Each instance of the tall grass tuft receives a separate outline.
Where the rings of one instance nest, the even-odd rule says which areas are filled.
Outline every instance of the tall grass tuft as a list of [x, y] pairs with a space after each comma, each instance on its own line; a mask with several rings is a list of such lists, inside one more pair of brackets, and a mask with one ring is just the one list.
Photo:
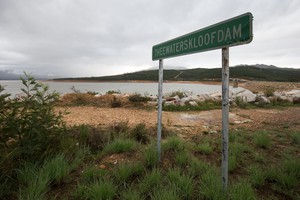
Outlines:
[[58, 155], [53, 158], [54, 159], [46, 160], [46, 161], [43, 167], [43, 173], [48, 174], [51, 179], [52, 180], [53, 180], [55, 184], [60, 184], [64, 181], [66, 180], [71, 169], [71, 167], [68, 162], [64, 154], [58, 154]]
[[140, 192], [146, 196], [148, 196], [152, 195], [155, 190], [157, 190], [157, 188], [162, 187], [162, 184], [163, 176], [160, 170], [158, 169], [153, 169], [150, 173], [146, 174], [139, 184], [139, 188]]
[[171, 136], [173, 137], [169, 137], [166, 142], [162, 144], [162, 147], [163, 151], [168, 152], [168, 151], [175, 152], [179, 152], [184, 150], [185, 149], [185, 145], [183, 141], [179, 137]]
[[292, 133], [291, 131], [291, 135], [290, 133], [292, 140], [292, 141], [294, 144], [298, 144], [299, 146], [300, 142], [300, 131], [293, 131]]
[[144, 144], [148, 143], [149, 141], [148, 131], [144, 123], [140, 123], [134, 127], [131, 131], [130, 134], [136, 141], [141, 143]]
[[199, 200], [200, 199], [209, 199], [225, 199], [225, 197], [222, 190], [221, 176], [218, 174], [216, 169], [214, 168], [210, 168], [210, 169], [203, 173], [201, 177], [200, 183], [200, 187], [198, 191]]
[[258, 165], [253, 165], [249, 167], [248, 168], [248, 172], [250, 176], [250, 180], [251, 184], [255, 186], [255, 187], [259, 187], [263, 186], [267, 177], [265, 171]]
[[86, 192], [84, 194], [84, 199], [91, 199], [108, 200], [112, 200], [116, 196], [117, 188], [113, 183], [112, 181], [107, 180], [105, 181], [99, 180], [90, 185], [86, 188]]
[[264, 130], [260, 131], [256, 131], [258, 132], [254, 133], [253, 138], [254, 142], [257, 147], [265, 149], [270, 148], [272, 140], [271, 141], [271, 137], [270, 137], [268, 132]]
[[170, 186], [176, 188], [177, 193], [180, 197], [182, 199], [191, 199], [193, 190], [193, 179], [189, 176], [184, 175], [179, 169], [170, 169], [167, 174], [168, 179], [169, 183]]
[[145, 149], [144, 154], [144, 162], [146, 167], [151, 168], [155, 167], [157, 165], [159, 160], [158, 159], [158, 155], [157, 150], [154, 145], [150, 145]]
[[135, 150], [137, 146], [137, 142], [133, 140], [129, 139], [117, 139], [110, 143], [109, 143], [104, 147], [103, 152], [105, 155], [109, 154], [120, 153], [127, 152], [131, 152]]
[[255, 192], [252, 188], [250, 183], [246, 180], [243, 180], [236, 183], [230, 187], [228, 197], [229, 195], [229, 199], [234, 200], [249, 199], [253, 200], [257, 199]]

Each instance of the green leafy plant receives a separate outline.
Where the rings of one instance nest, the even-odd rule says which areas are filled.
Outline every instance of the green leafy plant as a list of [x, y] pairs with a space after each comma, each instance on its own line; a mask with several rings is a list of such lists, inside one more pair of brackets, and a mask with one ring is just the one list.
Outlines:
[[[21, 78], [22, 82], [25, 87], [21, 89], [23, 93], [21, 98], [9, 100], [5, 99], [6, 94], [2, 94], [0, 99], [3, 103], [0, 108], [1, 112], [0, 117], [1, 127], [0, 125], [1, 140], [6, 148], [6, 153], [10, 152], [9, 156], [16, 156], [20, 158], [29, 160], [39, 158], [46, 155], [47, 151], [55, 149], [56, 144], [59, 143], [59, 137], [64, 129], [65, 125], [62, 119], [62, 113], [57, 114], [54, 110], [54, 102], [59, 98], [58, 94], [54, 92], [50, 93], [48, 86], [38, 82], [32, 77], [29, 75], [25, 74], [27, 79]], [[10, 145], [8, 144], [10, 140], [15, 141]]]

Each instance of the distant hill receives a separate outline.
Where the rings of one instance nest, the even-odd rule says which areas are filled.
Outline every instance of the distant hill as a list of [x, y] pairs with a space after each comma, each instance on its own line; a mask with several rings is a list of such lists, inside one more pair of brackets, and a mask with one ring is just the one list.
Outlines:
[[[293, 82], [300, 82], [300, 69], [286, 68], [280, 68], [275, 66], [261, 65], [238, 65], [240, 66], [230, 67], [230, 78], [235, 78], [251, 80], [266, 81]], [[218, 81], [221, 80], [221, 68], [215, 68], [211, 69], [203, 68], [195, 68], [197, 69], [175, 70], [164, 70], [164, 80], [173, 81], [197, 81], [214, 80]], [[133, 80], [146, 81], [158, 81], [158, 70], [147, 70], [145, 71], [140, 71], [132, 73], [127, 73], [119, 75], [98, 77], [67, 78], [55, 79], [56, 80], [68, 80], [91, 81], [129, 81]]]
[[[23, 74], [19, 74], [11, 72], [13, 71], [7, 70], [0, 70], [0, 80], [20, 80], [20, 77], [25, 78], [25, 75]], [[57, 75], [56, 77], [45, 75], [35, 75], [29, 74], [32, 75], [35, 79], [40, 80], [47, 80], [55, 78], [57, 78]]]

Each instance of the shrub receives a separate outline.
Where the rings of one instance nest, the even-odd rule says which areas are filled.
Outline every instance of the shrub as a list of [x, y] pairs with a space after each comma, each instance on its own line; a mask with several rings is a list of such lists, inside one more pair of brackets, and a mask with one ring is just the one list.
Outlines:
[[111, 102], [111, 106], [112, 108], [116, 108], [121, 107], [122, 104], [120, 99], [119, 99], [115, 96], [113, 96], [113, 98]]
[[[10, 100], [6, 98], [7, 94], [0, 94], [2, 102], [0, 106], [1, 113], [0, 118], [1, 126], [0, 124], [1, 141], [6, 148], [7, 155], [14, 156], [27, 160], [32, 160], [43, 157], [55, 149], [59, 140], [60, 135], [64, 129], [65, 125], [62, 119], [62, 113], [56, 114], [54, 111], [54, 103], [58, 98], [58, 93], [49, 93], [49, 89], [48, 86], [38, 82], [32, 77], [26, 74], [27, 79], [26, 80], [22, 78], [22, 82], [25, 87], [21, 89], [23, 92], [23, 98]], [[8, 143], [13, 140], [13, 145]]]
[[105, 93], [107, 94], [121, 94], [121, 91], [119, 89], [118, 91], [114, 90], [110, 90]]
[[274, 96], [274, 94], [275, 90], [272, 88], [269, 87], [265, 89], [267, 90], [264, 91], [265, 96], [270, 97], [270, 96]]
[[131, 131], [131, 135], [136, 141], [141, 143], [144, 144], [148, 143], [149, 141], [148, 131], [144, 123], [140, 123], [134, 127]]
[[131, 95], [129, 97], [129, 101], [132, 102], [145, 102], [145, 103], [151, 99], [149, 97], [145, 97], [140, 94], [136, 94], [138, 93]]

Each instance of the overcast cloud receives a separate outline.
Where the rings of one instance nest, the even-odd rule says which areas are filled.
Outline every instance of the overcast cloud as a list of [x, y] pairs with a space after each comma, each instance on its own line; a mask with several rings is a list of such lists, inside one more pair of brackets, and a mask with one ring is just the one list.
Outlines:
[[[230, 48], [230, 65], [247, 64], [271, 64], [281, 67], [300, 68], [300, 22], [300, 0], [253, 0], [249, 1], [233, 0], [191, 0], [187, 1], [177, 0], [113, 0], [107, 1], [89, 0], [0, 0], [0, 70], [10, 70], [16, 74], [25, 71], [35, 74], [43, 74], [63, 76], [99, 76], [144, 70], [159, 64], [151, 60], [151, 53], [153, 45], [250, 11], [254, 15], [253, 27], [254, 37], [252, 43], [245, 45]], [[165, 65], [180, 66], [191, 68], [200, 67], [204, 68], [221, 67], [221, 49], [207, 52], [169, 59], [165, 60]]]

